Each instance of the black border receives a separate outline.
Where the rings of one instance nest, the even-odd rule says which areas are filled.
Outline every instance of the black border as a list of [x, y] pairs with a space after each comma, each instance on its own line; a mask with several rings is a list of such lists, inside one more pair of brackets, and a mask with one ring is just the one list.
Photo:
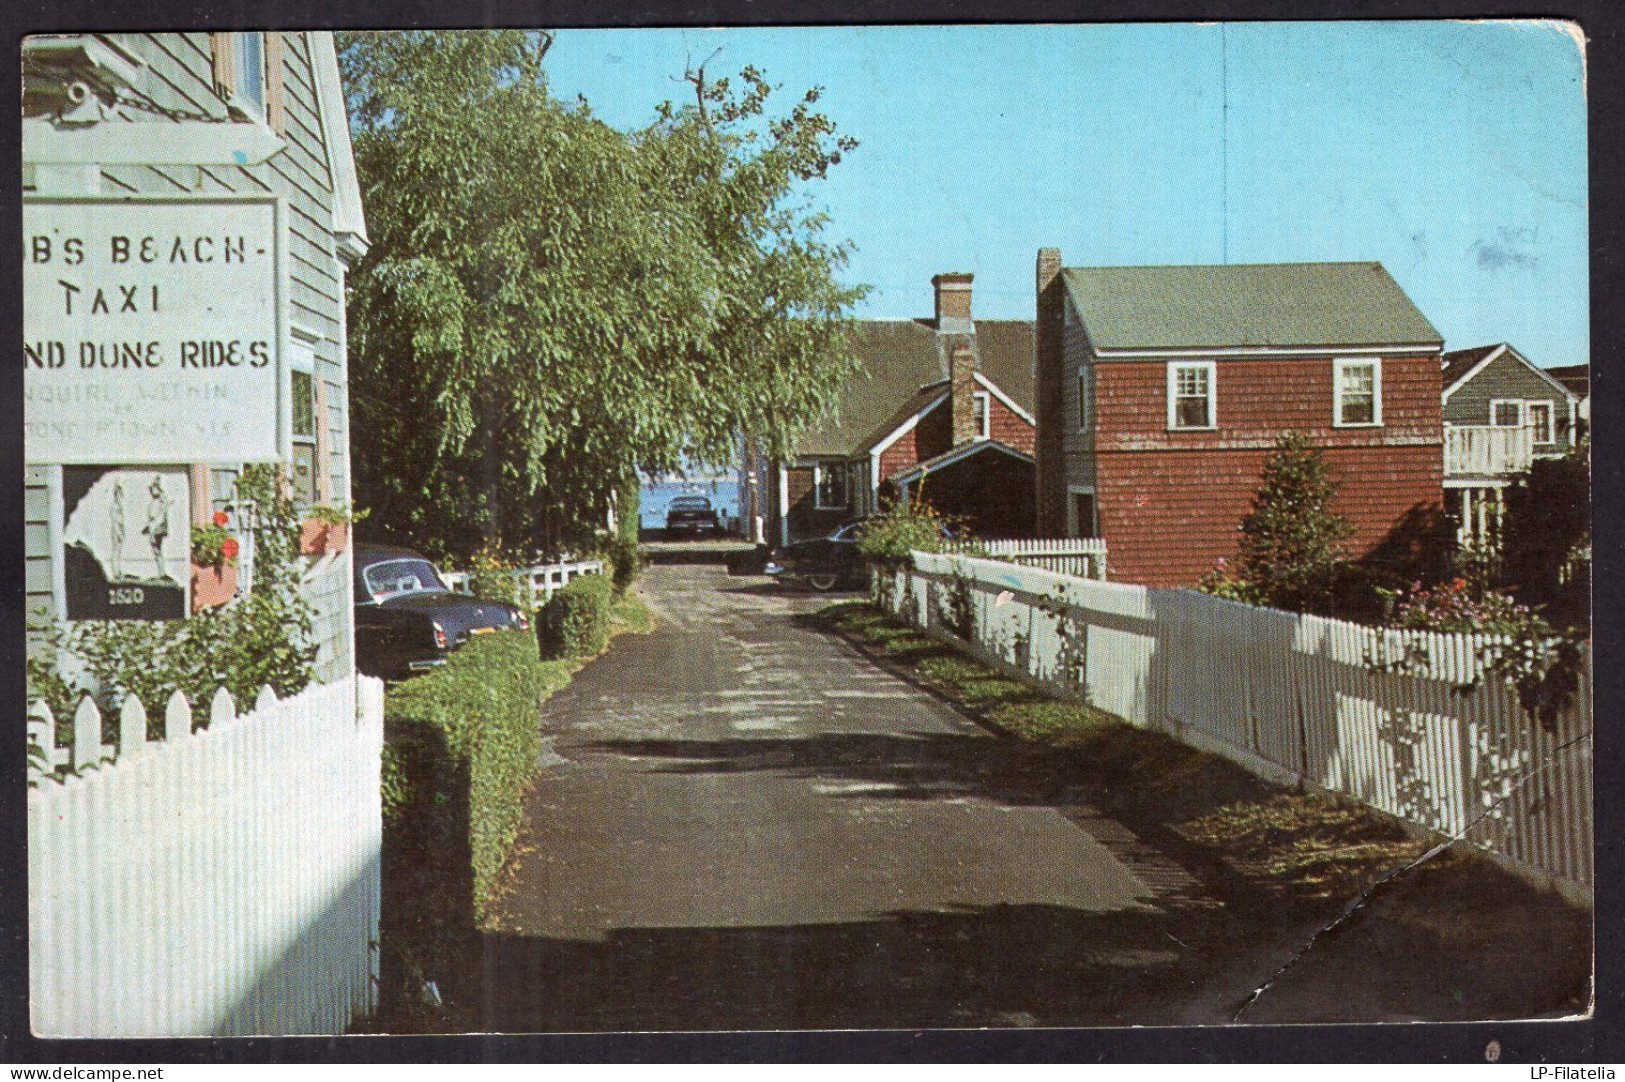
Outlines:
[[[12, 58], [20, 56], [20, 36], [35, 31], [269, 28], [569, 27], [1153, 21], [1486, 18], [1559, 18], [1577, 21], [1588, 37], [1593, 365], [1606, 373], [1593, 381], [1596, 654], [1597, 1005], [1592, 1020], [1572, 1022], [1316, 1026], [1159, 1029], [200, 1039], [67, 1041], [35, 1039], [27, 1026], [25, 829], [23, 773], [23, 549], [20, 529], [0, 530], [0, 564], [6, 571], [0, 611], [16, 634], [0, 637], [15, 728], [0, 743], [5, 782], [0, 789], [0, 1061], [57, 1064], [327, 1062], [343, 1063], [676, 1062], [1483, 1062], [1488, 1041], [1500, 1041], [1502, 1062], [1611, 1063], [1625, 1062], [1625, 987], [1619, 979], [1622, 823], [1618, 793], [1624, 744], [1611, 723], [1620, 714], [1622, 679], [1611, 663], [1620, 641], [1622, 606], [1619, 495], [1622, 476], [1617, 345], [1622, 339], [1620, 208], [1625, 195], [1625, 162], [1620, 139], [1620, 8], [1606, 0], [1559, 0], [1534, 7], [1525, 0], [1100, 0], [701, 0], [660, 5], [647, 0], [347, 0], [339, 11], [332, 0], [22, 0], [3, 9]], [[20, 127], [11, 121], [1, 129], [11, 210], [0, 221], [7, 288], [0, 292], [0, 326], [21, 328]], [[4, 365], [0, 442], [0, 522], [22, 522], [21, 368]], [[20, 117], [20, 80], [0, 78], [0, 115]], [[1426, 164], [1418, 162], [1417, 183], [1427, 183]]]

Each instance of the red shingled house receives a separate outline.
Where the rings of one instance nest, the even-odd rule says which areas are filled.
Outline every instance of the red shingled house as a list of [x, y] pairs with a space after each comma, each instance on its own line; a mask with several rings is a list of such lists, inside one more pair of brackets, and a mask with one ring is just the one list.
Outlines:
[[1250, 508], [1266, 457], [1281, 434], [1298, 430], [1322, 448], [1341, 487], [1337, 509], [1356, 525], [1350, 555], [1368, 558], [1405, 550], [1411, 531], [1437, 511], [1442, 502], [1441, 336], [1378, 263], [1062, 268], [1058, 249], [1040, 249], [1037, 262], [1038, 529], [1041, 536], [1104, 537], [1112, 579], [1156, 585], [1191, 585], [1220, 559], [1237, 555], [1239, 522]]
[[863, 370], [841, 388], [837, 413], [805, 432], [792, 462], [752, 464], [741, 492], [743, 517], [761, 517], [764, 539], [776, 545], [827, 534], [846, 522], [877, 510], [887, 495], [923, 495], [938, 510], [966, 521], [972, 532], [985, 537], [1028, 537], [1033, 520], [1035, 426], [1032, 391], [1033, 334], [1030, 320], [972, 320], [970, 273], [951, 273], [934, 276], [935, 314], [931, 319], [857, 321], [851, 347]]

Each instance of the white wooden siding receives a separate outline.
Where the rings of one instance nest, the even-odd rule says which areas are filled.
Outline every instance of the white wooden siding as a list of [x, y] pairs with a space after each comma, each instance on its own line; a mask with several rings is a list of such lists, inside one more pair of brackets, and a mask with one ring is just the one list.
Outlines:
[[[284, 148], [260, 165], [248, 167], [216, 166], [202, 168], [137, 166], [104, 167], [100, 174], [107, 193], [271, 192], [288, 201], [289, 322], [315, 335], [316, 377], [327, 385], [326, 454], [322, 463], [333, 502], [350, 502], [346, 368], [344, 361], [343, 274], [333, 235], [334, 185], [315, 85], [311, 41], [305, 32], [283, 34]], [[214, 95], [209, 34], [109, 34], [119, 46], [139, 56], [147, 66], [139, 89], [156, 105], [182, 113], [223, 117], [226, 109]], [[318, 610], [317, 673], [322, 680], [340, 679], [351, 671], [350, 596], [348, 578], [324, 573], [308, 576], [304, 594]], [[26, 536], [30, 583], [49, 582], [50, 550], [40, 547], [41, 537]], [[234, 470], [222, 467], [211, 472], [209, 497], [217, 510], [230, 500]], [[28, 605], [38, 604], [31, 584]], [[47, 570], [42, 573], [32, 570], [39, 560]], [[161, 128], [154, 123], [154, 139], [161, 138]]]

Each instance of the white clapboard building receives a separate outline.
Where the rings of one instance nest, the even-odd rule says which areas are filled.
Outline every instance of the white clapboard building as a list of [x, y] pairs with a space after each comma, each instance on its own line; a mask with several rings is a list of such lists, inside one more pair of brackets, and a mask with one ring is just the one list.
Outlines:
[[[344, 287], [346, 267], [365, 253], [366, 236], [332, 34], [325, 32], [38, 35], [24, 44], [26, 602], [31, 621], [119, 615], [117, 606], [151, 602], [156, 575], [149, 522], [164, 505], [200, 525], [227, 511], [236, 530], [241, 509], [232, 505], [234, 475], [242, 462], [281, 461], [301, 508], [346, 506], [350, 490]], [[349, 553], [341, 551], [309, 560], [304, 591], [317, 610], [318, 676], [327, 682], [352, 674]], [[97, 566], [95, 606], [70, 613], [84, 589], [72, 557]], [[186, 529], [168, 529], [167, 558], [187, 557]], [[251, 560], [241, 560], [236, 595], [251, 589]], [[83, 468], [110, 464], [126, 468], [122, 478]], [[224, 599], [189, 595], [190, 608]]]
[[[382, 685], [354, 673], [351, 552], [343, 517], [351, 500], [344, 277], [367, 243], [334, 42], [329, 32], [39, 34], [23, 41], [24, 404], [26, 583], [30, 655], [97, 693], [66, 704], [44, 676], [29, 709], [29, 916], [31, 1027], [42, 1037], [340, 1033], [376, 1007], [381, 846]], [[251, 463], [278, 466], [263, 492], [291, 497], [303, 522], [296, 566], [262, 551], [260, 596], [275, 565], [314, 608], [315, 681], [310, 686], [228, 690], [130, 692], [126, 670], [111, 679], [56, 645], [65, 630], [192, 618], [204, 608], [251, 604], [255, 592], [253, 529], [263, 510], [247, 505], [234, 482]]]

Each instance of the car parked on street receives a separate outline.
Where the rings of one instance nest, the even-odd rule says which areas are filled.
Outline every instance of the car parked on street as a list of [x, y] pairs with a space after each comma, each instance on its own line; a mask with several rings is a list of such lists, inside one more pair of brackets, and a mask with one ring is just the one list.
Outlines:
[[858, 534], [868, 516], [844, 524], [825, 537], [806, 539], [772, 550], [767, 557], [764, 572], [782, 584], [804, 586], [822, 592], [839, 588], [856, 589], [865, 586], [865, 562], [858, 546]]
[[[821, 592], [839, 588], [860, 589], [866, 585], [866, 565], [858, 544], [860, 529], [872, 516], [866, 516], [844, 524], [825, 537], [800, 540], [768, 552], [763, 571], [782, 584], [802, 585]], [[954, 535], [946, 526], [941, 528], [943, 539], [952, 539]]]
[[432, 563], [420, 553], [404, 548], [360, 543], [355, 546], [354, 564], [356, 663], [361, 673], [398, 680], [445, 663], [450, 654], [476, 634], [511, 628], [525, 630], [529, 621], [516, 605], [458, 594], [449, 589]]
[[673, 498], [668, 505], [665, 523], [666, 535], [671, 537], [684, 535], [720, 534], [723, 528], [719, 514], [712, 506], [708, 498], [698, 495], [681, 495]]

